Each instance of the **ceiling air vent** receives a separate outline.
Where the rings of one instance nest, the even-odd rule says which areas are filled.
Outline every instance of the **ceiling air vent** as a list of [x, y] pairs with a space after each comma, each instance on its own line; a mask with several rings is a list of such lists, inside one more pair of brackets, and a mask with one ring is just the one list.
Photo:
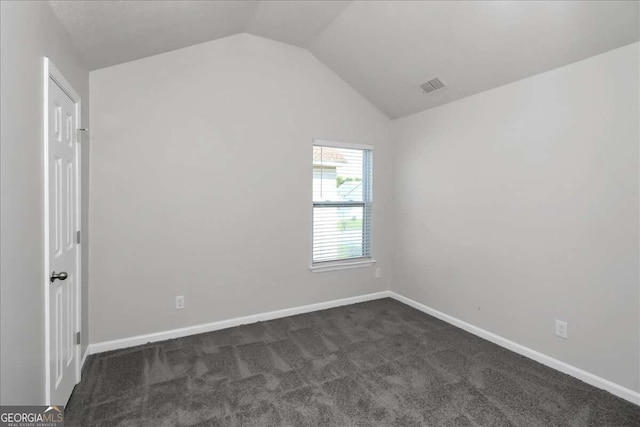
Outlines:
[[422, 84], [420, 87], [422, 88], [425, 93], [430, 93], [436, 91], [445, 87], [444, 83], [439, 79], [437, 78], [433, 78], [435, 79], [430, 80], [426, 83]]

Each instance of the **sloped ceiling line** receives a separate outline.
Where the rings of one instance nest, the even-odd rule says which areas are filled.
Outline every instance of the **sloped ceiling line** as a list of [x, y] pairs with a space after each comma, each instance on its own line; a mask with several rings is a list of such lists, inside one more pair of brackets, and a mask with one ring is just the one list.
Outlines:
[[[619, 0], [593, 1], [234, 1], [72, 1], [50, 0], [50, 4], [92, 70], [133, 60], [244, 32], [305, 48], [391, 119], [402, 117], [578, 61], [638, 41], [640, 37], [640, 2]], [[446, 82], [446, 88], [426, 94], [419, 86], [436, 76]]]

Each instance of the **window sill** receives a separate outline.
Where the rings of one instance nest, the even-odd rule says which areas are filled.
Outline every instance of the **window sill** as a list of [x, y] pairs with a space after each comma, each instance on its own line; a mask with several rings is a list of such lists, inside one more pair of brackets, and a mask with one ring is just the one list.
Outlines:
[[344, 261], [330, 262], [312, 265], [308, 268], [313, 272], [324, 272], [341, 270], [348, 269], [368, 267], [376, 263], [376, 260], [371, 258], [367, 258], [355, 261]]

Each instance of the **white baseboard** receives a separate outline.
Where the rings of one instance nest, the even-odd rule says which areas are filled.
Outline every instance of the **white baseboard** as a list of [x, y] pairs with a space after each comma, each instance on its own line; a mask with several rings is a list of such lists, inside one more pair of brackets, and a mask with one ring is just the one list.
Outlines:
[[391, 293], [388, 290], [379, 292], [318, 303], [235, 318], [204, 324], [197, 325], [171, 330], [114, 340], [90, 344], [88, 348], [88, 353], [93, 354], [136, 346], [148, 343], [183, 337], [223, 329], [300, 314], [358, 303], [383, 298], [390, 297]]
[[87, 358], [90, 353], [90, 346], [87, 346], [87, 347], [81, 360], [80, 370], [82, 371], [83, 368], [85, 364]]
[[434, 309], [411, 299], [390, 291], [389, 296], [401, 302], [439, 319], [514, 352], [521, 355], [576, 378], [595, 387], [605, 390], [619, 397], [640, 406], [640, 393], [619, 385], [608, 380], [576, 367], [495, 334], [451, 316]]

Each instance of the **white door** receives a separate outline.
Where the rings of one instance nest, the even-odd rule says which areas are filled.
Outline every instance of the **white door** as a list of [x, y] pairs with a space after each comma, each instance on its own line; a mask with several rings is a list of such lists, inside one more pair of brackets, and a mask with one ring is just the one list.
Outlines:
[[77, 227], [76, 218], [77, 199], [76, 188], [76, 138], [77, 120], [76, 105], [52, 78], [48, 85], [48, 187], [49, 209], [48, 219], [49, 241], [49, 322], [49, 380], [50, 400], [47, 404], [66, 405], [76, 382], [76, 350], [77, 300], [78, 294], [76, 272], [77, 255], [76, 234]]

